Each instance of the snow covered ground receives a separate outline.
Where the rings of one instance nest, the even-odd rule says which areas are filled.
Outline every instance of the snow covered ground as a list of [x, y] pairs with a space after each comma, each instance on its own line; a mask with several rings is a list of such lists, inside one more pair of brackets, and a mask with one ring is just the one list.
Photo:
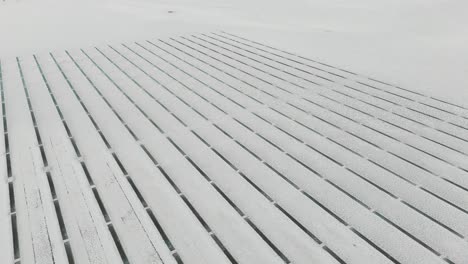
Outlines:
[[468, 3], [464, 1], [426, 0], [359, 0], [355, 1], [337, 0], [301, 0], [287, 1], [251, 0], [173, 0], [169, 1], [153, 0], [78, 1], [72, 0], [0, 0], [0, 56], [27, 54], [43, 51], [123, 41], [131, 41], [160, 36], [172, 36], [183, 33], [223, 30], [240, 33], [246, 36], [335, 65], [340, 66], [415, 90], [461, 103], [468, 99], [468, 26]]
[[467, 3], [460, 1], [334, 1], [316, 0], [278, 1], [176, 0], [172, 1], [144, 0], [83, 1], [69, 0], [4, 0], [0, 5], [0, 263], [16, 264], [49, 263], [96, 263], [277, 264], [342, 263], [468, 264], [468, 79], [464, 76], [468, 71]]

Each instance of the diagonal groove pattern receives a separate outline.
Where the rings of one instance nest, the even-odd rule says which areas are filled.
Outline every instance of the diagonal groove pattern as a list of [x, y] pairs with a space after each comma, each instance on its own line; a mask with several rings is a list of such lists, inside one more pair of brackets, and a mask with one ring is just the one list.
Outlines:
[[0, 61], [1, 140], [2, 206], [2, 223], [7, 223], [8, 236], [0, 239], [5, 245], [6, 263], [347, 263], [468, 263], [468, 108], [448, 102], [291, 53], [223, 31], [158, 40], [152, 40], [30, 56]]

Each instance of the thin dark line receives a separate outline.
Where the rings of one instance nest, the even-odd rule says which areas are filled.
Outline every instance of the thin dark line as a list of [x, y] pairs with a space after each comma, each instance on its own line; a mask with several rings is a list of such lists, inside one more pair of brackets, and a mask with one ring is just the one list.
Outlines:
[[[258, 191], [268, 199], [268, 200], [273, 201], [270, 197], [244, 175], [240, 172], [238, 168], [235, 166], [217, 150], [203, 139], [202, 137], [192, 130], [191, 132], [196, 136], [209, 148], [219, 157], [223, 160], [230, 166], [231, 166], [233, 170], [237, 172]], [[212, 184], [215, 188], [234, 208], [242, 216], [244, 215], [242, 211], [222, 192], [208, 176], [203, 171], [194, 161], [187, 157], [186, 157], [191, 164]], [[266, 237], [260, 233], [262, 237], [278, 254], [281, 258], [287, 262], [289, 261]], [[193, 110], [195, 110], [191, 106], [182, 99], [176, 95], [171, 91], [169, 91], [187, 106]], [[153, 77], [149, 75], [139, 67], [135, 64], [134, 66], [153, 79]], [[226, 134], [226, 132], [221, 129], [216, 125], [213, 125], [220, 130]], [[180, 148], [176, 146], [180, 153], [183, 154], [185, 152], [181, 152]], [[254, 228], [258, 233], [259, 231], [255, 226]], [[172, 114], [166, 107], [165, 110]], [[123, 55], [119, 53], [123, 58], [127, 58], [123, 56]], [[176, 143], [170, 142], [174, 145]], [[114, 48], [114, 51], [118, 52]], [[252, 225], [251, 221], [249, 224]]]
[[[261, 46], [267, 47], [271, 49], [291, 55], [300, 58], [316, 63], [317, 63], [330, 67], [355, 75], [357, 75], [358, 74], [352, 72], [319, 62], [315, 60], [301, 56], [288, 52], [274, 48], [270, 46], [241, 37], [228, 32], [222, 31], [222, 33], [230, 35], [237, 38], [245, 40], [249, 42], [254, 43]], [[460, 108], [466, 110], [468, 110], [468, 108], [452, 103], [439, 99], [428, 96], [420, 93], [403, 88], [395, 85], [391, 85], [387, 83], [371, 78], [367, 77], [368, 79], [379, 82], [394, 88], [418, 95], [422, 97], [427, 98], [444, 103]], [[294, 61], [303, 65], [308, 66], [314, 68], [313, 66], [293, 60], [271, 52], [246, 44], [242, 42], [238, 42], [243, 44], [266, 52], [273, 55], [285, 58], [286, 59]], [[321, 70], [324, 71], [326, 70]]]
[[[334, 186], [339, 189], [343, 192], [344, 192], [349, 196], [355, 200], [357, 199], [351, 196], [350, 195], [350, 194], [346, 192], [342, 189], [337, 187], [335, 184], [331, 184]], [[365, 205], [360, 201], [359, 201], [361, 205], [362, 205], [368, 208], [369, 209], [370, 209], [369, 207]], [[298, 140], [297, 138], [294, 139]], [[337, 164], [340, 165], [341, 167], [341, 164]], [[288, 134], [288, 135], [292, 136], [289, 134]], [[322, 153], [321, 153], [322, 155], [324, 154]], [[268, 123], [267, 120], [266, 122]], [[235, 167], [234, 169], [236, 169]]]
[[[197, 218], [200, 222], [205, 228], [208, 233], [213, 231], [202, 217], [196, 210], [194, 206], [185, 197], [178, 186], [174, 182], [157, 161], [153, 155], [149, 155], [150, 159], [158, 165], [158, 168], [169, 182], [174, 189], [180, 196], [182, 200], [186, 203], [192, 212]], [[136, 107], [145, 118], [150, 119], [148, 115], [139, 107], [137, 106], [135, 101], [116, 83], [112, 79], [109, 75], [107, 75], [104, 71], [87, 53], [82, 50], [83, 54], [101, 71], [128, 100]], [[211, 236], [226, 256], [233, 263], [238, 263], [231, 254], [217, 238], [214, 234]], [[139, 87], [141, 88], [140, 84], [138, 83], [127, 74], [104, 54], [100, 50], [96, 48], [96, 50], [108, 60], [117, 68], [121, 71], [133, 82]], [[113, 112], [117, 115], [116, 111], [107, 100], [106, 100], [99, 90], [98, 92], [100, 95], [106, 102]], [[157, 126], [155, 122], [151, 120], [153, 125], [156, 126], [161, 133], [165, 134], [165, 131], [161, 127]], [[174, 142], [168, 137], [166, 137], [172, 144]], [[145, 147], [145, 154], [149, 154]], [[93, 85], [94, 89], [98, 90], [96, 86]], [[123, 122], [123, 118], [121, 121]], [[172, 243], [169, 244], [173, 245]]]
[[[273, 68], [279, 71], [284, 72], [306, 81], [310, 81], [308, 80], [285, 71], [270, 65], [259, 61], [252, 58], [248, 56], [243, 55], [237, 52], [218, 45], [203, 39], [196, 37], [194, 37], [211, 44], [232, 53], [237, 54], [241, 56], [249, 59], [259, 63]], [[416, 110], [406, 106], [399, 105], [391, 101], [389, 101], [379, 96], [374, 95], [366, 93], [363, 93], [369, 96], [395, 104], [403, 108], [440, 120], [442, 119], [427, 114], [423, 112]], [[311, 82], [314, 84], [325, 88], [333, 92], [342, 94], [346, 96], [350, 96], [343, 93], [331, 87], [326, 87], [317, 83]], [[362, 102], [369, 105], [376, 107], [378, 107], [364, 100], [352, 97], [352, 98]], [[211, 38], [219, 41], [238, 48], [251, 53], [250, 51], [243, 49], [231, 44], [222, 41], [214, 38]], [[250, 64], [242, 63], [257, 70], [264, 72], [266, 72], [255, 67]], [[407, 118], [407, 119], [420, 124], [427, 127], [432, 128], [424, 124], [416, 121], [412, 119]], [[302, 86], [294, 83], [290, 82], [292, 84], [299, 87], [303, 88]], [[277, 78], [283, 79], [275, 75], [269, 74]], [[406, 130], [409, 132], [419, 136], [412, 131]], [[228, 55], [214, 51], [224, 56]], [[267, 57], [264, 57], [273, 61], [278, 62], [274, 60]], [[387, 112], [390, 112], [386, 109], [380, 108]], [[208, 49], [213, 50], [212, 49], [202, 45], [204, 47]], [[240, 62], [236, 59], [229, 57], [234, 60]], [[405, 116], [399, 115], [400, 117], [405, 118]], [[263, 57], [263, 56], [256, 54], [257, 55]], [[358, 111], [360, 110], [353, 108]], [[315, 76], [315, 74], [310, 74]], [[289, 65], [288, 66], [295, 68]], [[372, 116], [373, 118], [377, 117]], [[345, 87], [349, 87], [345, 85]], [[326, 98], [330, 99], [329, 97]]]
[[[232, 200], [227, 197], [224, 192], [221, 191], [214, 182], [193, 160], [189, 158], [186, 154], [171, 138], [167, 136], [168, 141], [173, 145], [182, 156], [186, 158], [193, 167], [197, 170], [230, 205], [237, 211], [241, 217], [245, 215]], [[276, 248], [276, 246], [252, 223], [250, 223], [244, 218], [252, 227], [262, 238], [286, 263], [291, 263], [280, 250]], [[170, 109], [160, 101], [151, 95], [149, 96], [157, 103], [164, 106], [163, 108], [184, 126], [186, 125], [179, 117], [169, 110]], [[207, 145], [211, 150], [217, 154], [232, 167], [237, 171], [237, 168], [233, 167], [234, 165], [220, 155], [215, 149], [208, 145]], [[105, 57], [119, 69], [123, 73], [129, 77], [128, 73], [119, 67], [111, 60], [106, 55], [101, 52], [101, 54]], [[137, 81], [130, 78], [138, 87], [148, 93]], [[114, 49], [113, 50], [126, 60], [130, 62], [130, 60]], [[132, 63], [134, 66], [149, 76], [148, 74], [139, 67]], [[131, 49], [129, 47], [125, 46], [129, 50], [140, 56], [139, 54], [135, 52]], [[163, 72], [175, 80], [174, 78], [161, 69], [159, 71]], [[167, 90], [169, 89], [163, 85], [159, 83], [157, 83]], [[230, 256], [230, 259], [235, 261], [231, 254], [228, 252]], [[183, 100], [177, 97], [180, 101], [184, 102]], [[193, 130], [192, 133], [197, 134]], [[208, 144], [205, 140], [204, 144]], [[186, 106], [189, 104], [185, 102]]]
[[[223, 159], [226, 163], [231, 164], [231, 162], [227, 161], [227, 159], [222, 156], [219, 152], [214, 149], [215, 153]], [[206, 143], [204, 144], [208, 144], [209, 147], [209, 144], [199, 136], [198, 137], [204, 142]], [[236, 167], [231, 165], [231, 167], [235, 170], [239, 170]], [[199, 95], [191, 89], [188, 90], [190, 90], [199, 96], [201, 95]], [[317, 201], [316, 200], [312, 200], [315, 201], [317, 204]], [[310, 199], [310, 196], [309, 197]]]
[[[215, 58], [192, 47], [180, 42], [176, 40], [173, 40], [189, 48], [199, 52], [216, 60], [220, 62], [236, 69], [238, 69], [226, 63]], [[339, 102], [331, 98], [321, 95], [324, 97], [337, 103], [353, 109], [362, 113], [370, 116], [373, 117], [373, 116], [363, 111], [357, 109], [346, 104], [342, 104]], [[439, 177], [443, 178], [442, 176], [432, 172], [433, 171], [428, 171], [432, 174], [437, 177]], [[326, 108], [322, 106], [321, 107], [336, 114], [338, 114], [337, 112]], [[206, 48], [206, 47], [202, 45], [185, 38], [183, 38], [189, 41], [199, 45]], [[406, 145], [406, 144], [395, 138], [391, 137], [389, 137], [397, 141]], [[311, 102], [310, 100], [303, 98], [305, 100], [309, 102]], [[257, 79], [258, 79], [257, 77], [253, 75], [250, 75]], [[274, 84], [274, 87], [278, 88], [278, 86]], [[231, 101], [233, 100], [229, 98], [227, 98]], [[386, 133], [378, 132], [384, 134]], [[245, 71], [239, 70], [243, 72]], [[378, 130], [372, 129], [376, 131]], [[425, 154], [427, 153], [422, 152]], [[260, 80], [262, 80], [263, 79], [259, 79]], [[349, 119], [352, 120], [354, 119]], [[450, 182], [452, 181], [447, 181]]]
[[7, 122], [6, 103], [4, 92], [3, 80], [2, 65], [0, 60], [0, 92], [2, 108], [3, 120], [3, 131], [5, 142], [6, 164], [7, 168], [8, 186], [9, 201], [10, 211], [11, 229], [12, 235], [13, 255], [16, 263], [21, 263], [20, 256], [21, 258], [19, 243], [18, 229], [17, 222], [16, 213], [15, 190], [13, 181], [9, 181], [13, 178], [10, 156], [11, 154], [9, 148], [9, 138]]
[[[111, 225], [112, 223], [110, 218], [98, 192], [97, 188], [91, 188], [94, 195], [96, 201], [107, 224], [108, 229], [113, 239], [115, 245], [119, 253], [123, 263], [128, 264], [129, 260], [120, 242], [120, 240], [117, 234]], [[67, 76], [55, 58], [52, 53], [49, 53], [55, 64], [64, 78], [68, 85], [70, 89], [75, 96], [78, 101], [87, 114], [87, 116], [91, 118], [88, 110], [76, 92], [74, 87], [69, 80]], [[87, 167], [83, 160], [81, 163], [84, 172], [88, 180], [90, 187], [95, 186], [91, 176], [88, 171]], [[55, 98], [55, 96], [51, 89], [49, 89], [50, 95]], [[38, 62], [36, 58], [36, 62], [38, 65], [40, 67]], [[78, 155], [80, 152], [75, 153]]]
[[[48, 162], [42, 142], [40, 133], [38, 127], [34, 112], [34, 109], [31, 102], [27, 84], [26, 83], [20, 61], [18, 57], [16, 57], [16, 61], [19, 71], [24, 91], [31, 117], [33, 125], [35, 129], [35, 134], [38, 141], [44, 167], [48, 167]], [[60, 206], [58, 198], [53, 202], [56, 213], [56, 217], [59, 224], [59, 228], [61, 229], [62, 241], [63, 246], [65, 251], [65, 241], [68, 237], [67, 231], [65, 226], [63, 222], [63, 217], [61, 214]], [[52, 258], [53, 263], [55, 263], [55, 258], [48, 228], [48, 226], [44, 215], [43, 220], [45, 224], [47, 237], [50, 248], [50, 254]], [[51, 196], [55, 189], [54, 184], [51, 177], [51, 185], [49, 189]], [[44, 201], [43, 201], [40, 189], [38, 189], [38, 195], [40, 199], [40, 203], [43, 208]], [[68, 255], [68, 259], [72, 256]]]
[[[366, 140], [335, 125], [325, 120], [320, 118], [309, 112], [305, 111], [304, 112], [306, 113], [320, 119], [321, 120], [344, 131], [357, 138], [382, 150], [383, 150], [381, 147], [376, 145], [371, 142]], [[348, 119], [351, 121], [356, 123], [356, 121], [340, 114], [334, 111], [328, 109], [319, 104], [316, 105], [328, 111], [330, 111], [338, 115]], [[204, 61], [194, 57], [191, 55], [177, 48], [174, 49], [176, 49], [198, 60], [199, 60], [212, 67], [219, 70], [219, 71], [223, 72], [223, 71], [219, 69]], [[389, 137], [394, 140], [400, 142], [400, 141], [384, 133], [367, 126], [363, 125], [366, 127], [379, 133], [381, 133], [385, 136]], [[276, 145], [265, 139], [263, 140], [265, 140], [277, 148], [278, 148]], [[176, 58], [178, 58], [193, 66], [193, 65], [180, 58], [176, 56]], [[293, 105], [290, 106], [293, 106], [299, 110], [303, 111], [303, 110]], [[226, 97], [224, 95], [218, 92], [216, 92], [224, 97]], [[431, 172], [428, 173], [430, 173], [434, 176], [439, 177]], [[164, 42], [164, 41], [160, 41], [163, 42], [167, 45], [171, 46], [171, 45]], [[148, 42], [151, 44], [155, 46], [155, 44], [151, 42]], [[402, 161], [407, 162], [404, 158]], [[179, 42], [180, 44], [185, 45], [185, 44]], [[203, 97], [200, 97], [205, 100], [207, 100]], [[258, 89], [257, 87], [252, 86], [253, 88], [257, 88]], [[284, 151], [281, 149], [280, 147], [280, 151]], [[209, 103], [213, 105], [210, 101]], [[200, 71], [204, 72], [203, 70]]]

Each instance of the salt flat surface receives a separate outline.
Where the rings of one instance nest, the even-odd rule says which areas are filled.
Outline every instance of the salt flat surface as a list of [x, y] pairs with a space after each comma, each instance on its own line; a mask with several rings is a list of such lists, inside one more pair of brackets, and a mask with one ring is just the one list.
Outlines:
[[466, 3], [461, 1], [350, 1], [298, 0], [294, 2], [205, 0], [147, 1], [0, 0], [0, 133], [0, 263], [269, 263], [421, 263], [468, 263], [468, 103]]

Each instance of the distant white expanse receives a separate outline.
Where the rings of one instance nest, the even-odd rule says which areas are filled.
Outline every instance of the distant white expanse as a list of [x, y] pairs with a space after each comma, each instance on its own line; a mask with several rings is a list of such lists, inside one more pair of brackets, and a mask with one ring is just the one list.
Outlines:
[[283, 1], [259, 0], [153, 0], [149, 1], [141, 0], [84, 1], [66, 0], [0, 0], [0, 56], [14, 56], [60, 49], [142, 39], [154, 36], [173, 36], [179, 33], [202, 32], [217, 30], [227, 30], [314, 58], [408, 88], [467, 105], [468, 97], [468, 30], [468, 1], [422, 0], [305, 0]]

